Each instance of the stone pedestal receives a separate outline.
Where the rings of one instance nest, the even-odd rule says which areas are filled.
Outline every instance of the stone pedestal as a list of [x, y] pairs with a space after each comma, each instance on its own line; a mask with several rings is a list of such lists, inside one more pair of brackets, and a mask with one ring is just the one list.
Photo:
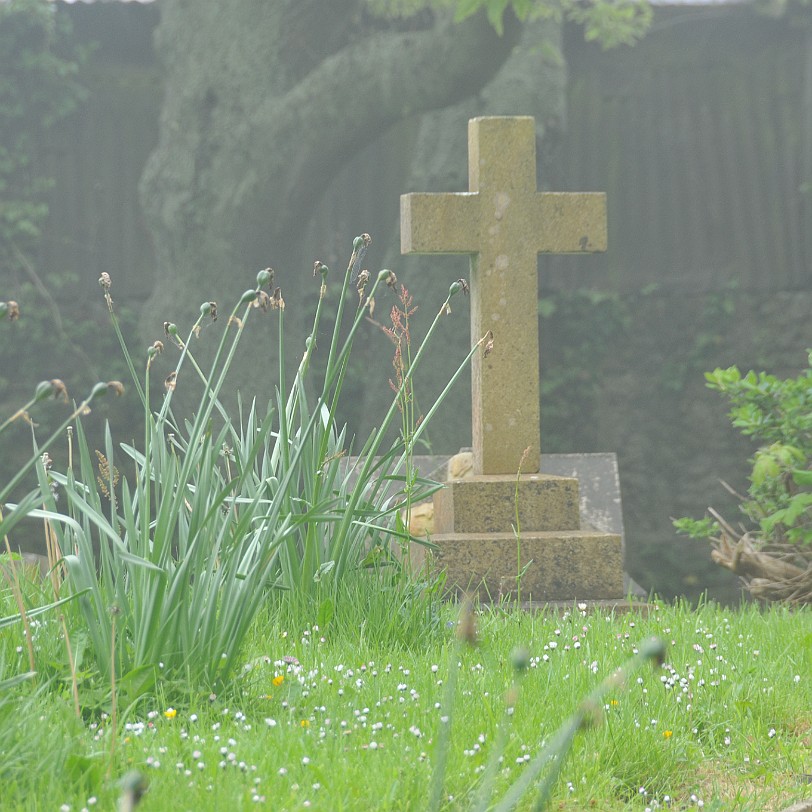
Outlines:
[[621, 536], [581, 526], [578, 479], [539, 474], [516, 476], [485, 475], [451, 480], [434, 497], [432, 542], [438, 548], [430, 556], [431, 565], [446, 572], [448, 590], [477, 594], [484, 602], [516, 597], [518, 593], [517, 575], [521, 570], [521, 599], [532, 602], [618, 600], [624, 597], [623, 554]]

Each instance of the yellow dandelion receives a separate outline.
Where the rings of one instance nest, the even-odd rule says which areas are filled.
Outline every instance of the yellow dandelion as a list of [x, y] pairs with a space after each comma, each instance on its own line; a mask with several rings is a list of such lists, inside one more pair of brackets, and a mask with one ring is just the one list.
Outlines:
[[273, 685], [277, 687], [281, 685], [284, 681], [284, 675], [278, 675], [273, 678], [272, 683]]
[[663, 737], [667, 739], [671, 737], [673, 735], [673, 731], [669, 729], [663, 731]]
[[304, 728], [309, 728], [310, 724], [309, 720], [306, 719], [302, 719], [300, 723], [301, 727]]
[[164, 716], [168, 719], [174, 719], [177, 715], [177, 710], [171, 707], [164, 710]]
[[619, 706], [619, 700], [615, 699], [611, 699], [613, 700], [610, 700], [610, 705], [613, 707]]

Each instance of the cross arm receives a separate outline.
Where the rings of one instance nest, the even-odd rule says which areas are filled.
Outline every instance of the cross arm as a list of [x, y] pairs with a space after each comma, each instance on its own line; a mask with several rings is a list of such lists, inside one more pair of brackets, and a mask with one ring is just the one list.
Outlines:
[[477, 194], [473, 193], [414, 193], [401, 196], [401, 253], [477, 253], [479, 249], [479, 231], [476, 213]]
[[572, 193], [544, 192], [535, 195], [533, 201], [534, 213], [530, 216], [537, 227], [533, 229], [536, 252], [561, 254], [568, 253], [599, 252], [607, 250], [606, 193]]

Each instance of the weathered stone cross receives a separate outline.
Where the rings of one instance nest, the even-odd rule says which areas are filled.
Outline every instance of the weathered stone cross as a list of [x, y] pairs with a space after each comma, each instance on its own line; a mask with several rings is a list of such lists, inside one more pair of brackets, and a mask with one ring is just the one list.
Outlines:
[[540, 457], [539, 371], [537, 254], [606, 251], [606, 199], [604, 193], [538, 193], [536, 181], [535, 123], [533, 117], [482, 117], [468, 121], [469, 193], [411, 194], [401, 196], [401, 253], [471, 253], [471, 332], [476, 342], [490, 329], [494, 335], [494, 351], [486, 358], [477, 352], [472, 364], [472, 397], [474, 474], [516, 474], [525, 448], [531, 448], [522, 469], [525, 473], [538, 472]]

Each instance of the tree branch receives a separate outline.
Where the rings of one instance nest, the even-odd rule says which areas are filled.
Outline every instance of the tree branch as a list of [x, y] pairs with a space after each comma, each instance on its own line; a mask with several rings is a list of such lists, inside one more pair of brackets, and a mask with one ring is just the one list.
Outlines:
[[430, 31], [377, 35], [362, 43], [354, 43], [325, 60], [282, 98], [271, 98], [257, 116], [256, 136], [264, 142], [259, 152], [252, 149], [251, 154], [267, 154], [280, 144], [296, 144], [292, 167], [289, 152], [284, 162], [270, 160], [264, 180], [275, 197], [283, 195], [292, 218], [298, 218], [329, 180], [335, 169], [398, 121], [415, 114], [453, 104], [479, 91], [494, 75], [508, 57], [519, 36], [520, 24], [512, 15], [506, 21], [504, 35], [498, 36], [482, 12], [457, 25], [446, 20]]

